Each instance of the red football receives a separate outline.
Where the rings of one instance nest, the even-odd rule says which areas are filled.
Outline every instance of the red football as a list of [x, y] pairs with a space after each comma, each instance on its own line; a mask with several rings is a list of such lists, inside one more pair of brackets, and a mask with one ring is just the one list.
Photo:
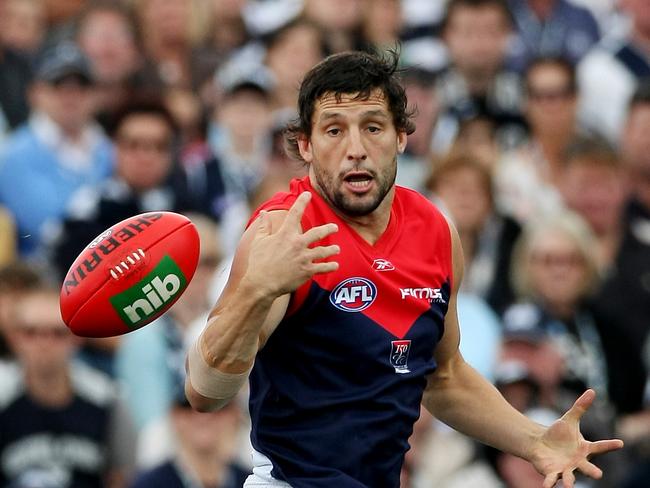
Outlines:
[[198, 233], [193, 223], [185, 216], [171, 212], [151, 212], [134, 216], [114, 225], [94, 239], [80, 254], [70, 268], [62, 284], [60, 296], [60, 307], [63, 320], [75, 335], [90, 337], [106, 337], [120, 335], [133, 331], [151, 322], [165, 312], [181, 296], [194, 274], [198, 263], [200, 246]]

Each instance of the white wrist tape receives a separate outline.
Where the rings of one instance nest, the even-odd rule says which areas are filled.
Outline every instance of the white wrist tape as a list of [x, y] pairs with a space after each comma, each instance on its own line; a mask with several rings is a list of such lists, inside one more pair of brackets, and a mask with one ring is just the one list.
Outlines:
[[224, 373], [212, 367], [207, 363], [202, 354], [200, 349], [201, 335], [190, 348], [188, 355], [189, 376], [190, 384], [195, 391], [204, 397], [217, 400], [225, 400], [233, 398], [239, 391], [248, 378], [250, 370], [243, 373], [236, 374]]

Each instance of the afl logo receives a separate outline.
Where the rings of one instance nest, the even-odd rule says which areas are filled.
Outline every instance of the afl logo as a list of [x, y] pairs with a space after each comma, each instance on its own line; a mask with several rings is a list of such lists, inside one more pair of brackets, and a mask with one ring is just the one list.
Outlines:
[[338, 309], [348, 312], [359, 312], [369, 307], [375, 301], [377, 294], [377, 289], [374, 283], [364, 278], [359, 277], [355, 277], [344, 280], [336, 286], [330, 295], [330, 302]]

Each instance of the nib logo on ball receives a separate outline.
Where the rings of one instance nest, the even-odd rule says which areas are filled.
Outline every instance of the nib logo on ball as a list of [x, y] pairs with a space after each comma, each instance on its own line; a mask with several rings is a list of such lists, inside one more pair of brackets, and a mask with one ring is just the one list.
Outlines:
[[136, 327], [164, 307], [169, 302], [182, 292], [186, 285], [186, 280], [181, 270], [169, 256], [164, 256], [151, 273], [135, 285], [127, 290], [110, 298], [111, 303], [124, 322], [131, 327]]

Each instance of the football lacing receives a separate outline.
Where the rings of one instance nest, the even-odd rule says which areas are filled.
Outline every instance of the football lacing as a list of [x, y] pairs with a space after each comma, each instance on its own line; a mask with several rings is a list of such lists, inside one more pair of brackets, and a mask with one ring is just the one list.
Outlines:
[[130, 254], [126, 256], [124, 260], [122, 261], [115, 267], [110, 269], [110, 274], [113, 279], [117, 280], [124, 276], [132, 269], [134, 265], [138, 264], [145, 256], [144, 252], [140, 247], [137, 251]]

